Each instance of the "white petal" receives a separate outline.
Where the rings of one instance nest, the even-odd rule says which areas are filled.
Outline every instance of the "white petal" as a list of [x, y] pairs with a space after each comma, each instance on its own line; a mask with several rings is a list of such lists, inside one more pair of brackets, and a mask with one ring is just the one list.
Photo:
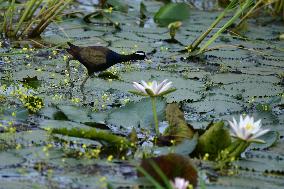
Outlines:
[[267, 129], [264, 129], [266, 130], [261, 130], [253, 135], [251, 138], [254, 139], [259, 137], [265, 134], [271, 130]]
[[250, 137], [250, 132], [247, 131], [246, 128], [240, 125], [239, 126], [239, 137], [245, 140], [248, 139], [249, 135]]
[[166, 91], [172, 86], [172, 82], [169, 82], [167, 83], [160, 89], [159, 94]]
[[173, 189], [186, 189], [189, 184], [189, 181], [186, 181], [185, 179], [177, 177], [177, 178], [174, 179], [174, 182], [171, 182]]
[[233, 117], [233, 122], [229, 121], [228, 121], [232, 130], [234, 135], [235, 135], [239, 132], [238, 127], [238, 126], [239, 125], [232, 123], [236, 121], [235, 120]]
[[152, 91], [155, 93], [153, 94], [157, 94], [157, 87], [158, 85], [156, 80], [154, 80], [152, 84]]
[[256, 126], [260, 128], [261, 126], [261, 119], [260, 119], [254, 123]]
[[139, 91], [143, 92], [143, 93], [147, 94], [144, 87], [140, 84], [136, 82], [133, 82], [133, 86]]
[[251, 123], [251, 120], [249, 116], [245, 116], [245, 117], [242, 124], [240, 123], [241, 126], [244, 127], [248, 124]]
[[165, 84], [168, 80], [166, 79], [162, 81], [157, 87], [157, 94], [159, 94], [161, 89]]
[[143, 80], [141, 80], [141, 82], [145, 89], [146, 88], [150, 88], [150, 86]]
[[133, 86], [138, 90], [138, 87], [136, 86], [141, 85], [139, 83], [135, 82], [133, 82]]
[[254, 117], [250, 117], [249, 115], [245, 116], [240, 116], [239, 124], [233, 117], [233, 121], [228, 121], [230, 125], [231, 129], [231, 136], [240, 138], [241, 139], [253, 142], [265, 142], [257, 138], [265, 134], [271, 130], [267, 129], [263, 130], [261, 128], [261, 119], [254, 122]]
[[258, 122], [252, 123], [254, 124], [254, 128], [252, 132], [252, 133], [256, 133], [260, 130], [261, 126], [261, 120], [256, 121]]
[[233, 122], [235, 126], [238, 126], [238, 124], [235, 118], [233, 116]]
[[241, 115], [238, 123], [238, 127], [240, 131], [242, 127], [243, 129], [244, 121], [242, 116]]

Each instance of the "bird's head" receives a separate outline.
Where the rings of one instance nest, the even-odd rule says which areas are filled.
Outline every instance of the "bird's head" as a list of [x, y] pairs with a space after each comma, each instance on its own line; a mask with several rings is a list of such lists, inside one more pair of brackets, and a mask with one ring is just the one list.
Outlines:
[[145, 60], [143, 59], [147, 58], [146, 55], [147, 54], [143, 51], [136, 51], [133, 55], [136, 60]]

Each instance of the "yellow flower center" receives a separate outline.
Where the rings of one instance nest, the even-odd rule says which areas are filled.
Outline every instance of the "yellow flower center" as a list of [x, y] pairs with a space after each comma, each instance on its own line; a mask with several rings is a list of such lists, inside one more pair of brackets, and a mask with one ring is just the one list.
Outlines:
[[249, 123], [247, 125], [246, 123], [245, 129], [248, 130], [252, 130], [254, 128], [253, 124]]

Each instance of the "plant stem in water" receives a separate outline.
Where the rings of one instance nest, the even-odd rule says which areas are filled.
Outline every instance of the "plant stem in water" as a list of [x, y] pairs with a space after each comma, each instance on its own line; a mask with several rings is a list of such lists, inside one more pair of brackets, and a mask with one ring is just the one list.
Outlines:
[[160, 135], [159, 134], [159, 127], [158, 123], [159, 124], [157, 115], [156, 104], [156, 97], [151, 97], [152, 107], [154, 122], [155, 124], [155, 128], [156, 136]]

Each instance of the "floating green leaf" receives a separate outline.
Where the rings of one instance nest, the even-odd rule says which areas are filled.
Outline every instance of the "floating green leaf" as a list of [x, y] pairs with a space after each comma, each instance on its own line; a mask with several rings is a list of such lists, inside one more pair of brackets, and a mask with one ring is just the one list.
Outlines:
[[58, 107], [61, 111], [61, 112], [65, 114], [69, 121], [70, 120], [71, 120], [75, 122], [82, 123], [88, 122], [92, 122], [92, 121], [88, 115], [88, 109], [77, 106], [65, 105], [59, 105]]
[[123, 12], [128, 12], [128, 4], [125, 3], [117, 0], [107, 0], [107, 3], [112, 6], [115, 10]]
[[190, 8], [188, 4], [184, 3], [169, 3], [159, 9], [159, 11], [155, 14], [154, 18], [155, 22], [156, 22], [162, 26], [167, 26], [169, 23], [177, 21], [181, 21], [186, 19], [189, 17], [190, 13]]
[[213, 159], [216, 158], [219, 152], [224, 149], [231, 144], [231, 137], [228, 130], [224, 127], [224, 122], [221, 121], [221, 122], [214, 123], [208, 130], [206, 130], [204, 134], [199, 137], [198, 143], [196, 148], [196, 152], [199, 154], [203, 155], [207, 153], [209, 154], [209, 158]]
[[[155, 127], [151, 124], [154, 124], [153, 116], [152, 111], [150, 98], [145, 98], [140, 101], [141, 102], [135, 103], [136, 102], [131, 102], [127, 104], [124, 107], [115, 109], [109, 113], [109, 115], [106, 121], [108, 125], [109, 124], [115, 125], [117, 127], [121, 127], [121, 129], [125, 129], [129, 130], [129, 132], [134, 128], [136, 128], [151, 129]], [[164, 120], [165, 112], [165, 108], [166, 104], [165, 100], [161, 98], [157, 98], [156, 104], [157, 112], [160, 121]]]
[[279, 138], [279, 133], [275, 131], [270, 131], [264, 135], [263, 135], [258, 139], [265, 141], [265, 143], [253, 143], [247, 148], [252, 149], [264, 149], [269, 147], [275, 144]]

